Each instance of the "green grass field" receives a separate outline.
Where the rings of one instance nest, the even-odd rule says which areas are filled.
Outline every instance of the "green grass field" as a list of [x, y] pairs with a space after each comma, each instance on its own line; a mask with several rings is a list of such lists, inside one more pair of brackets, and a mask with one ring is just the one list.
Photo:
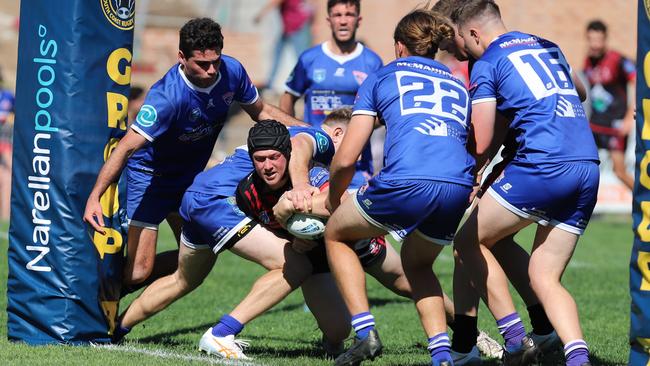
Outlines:
[[[0, 341], [0, 365], [142, 365], [233, 364], [204, 356], [196, 350], [201, 335], [220, 315], [229, 311], [245, 294], [256, 277], [263, 273], [261, 268], [229, 253], [222, 254], [209, 277], [200, 288], [153, 318], [136, 327], [129, 335], [124, 345], [108, 348], [57, 346], [43, 346], [35, 347], [7, 342], [6, 320], [7, 238], [4, 234], [0, 242]], [[564, 276], [564, 283], [574, 295], [579, 306], [585, 336], [590, 345], [593, 365], [622, 365], [627, 363], [629, 314], [628, 266], [632, 237], [631, 224], [628, 218], [608, 217], [593, 220], [581, 241], [572, 262]], [[249, 324], [240, 335], [252, 342], [247, 354], [253, 358], [250, 364], [261, 365], [327, 365], [332, 363], [323, 359], [316, 346], [321, 336], [310, 313], [304, 311], [300, 292], [296, 292], [270, 312]], [[427, 365], [430, 361], [425, 346], [426, 338], [423, 334], [413, 304], [392, 294], [370, 279], [369, 292], [372, 308], [384, 346], [384, 355], [370, 365]], [[436, 271], [447, 291], [451, 292], [452, 261], [450, 252], [447, 248], [436, 264]], [[493, 318], [484, 306], [481, 310], [480, 327], [499, 340]], [[164, 229], [160, 243], [163, 250], [175, 246], [169, 231]], [[530, 243], [532, 230], [527, 230], [518, 235], [520, 243]], [[544, 365], [560, 365], [564, 362], [560, 358], [548, 361]], [[519, 301], [517, 305], [522, 316], [526, 316], [524, 305]], [[121, 305], [123, 309], [134, 297], [128, 297]], [[5, 223], [0, 228], [4, 233], [8, 230]]]

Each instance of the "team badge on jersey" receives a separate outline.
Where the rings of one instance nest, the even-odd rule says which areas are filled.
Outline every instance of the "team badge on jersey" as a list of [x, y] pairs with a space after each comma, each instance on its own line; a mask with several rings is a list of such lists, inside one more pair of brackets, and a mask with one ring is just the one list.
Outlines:
[[190, 114], [189, 120], [193, 122], [197, 120], [198, 120], [201, 115], [201, 111], [200, 108], [197, 107], [193, 109], [192, 110]]
[[223, 94], [222, 98], [226, 105], [230, 106], [231, 105], [233, 100], [234, 94], [233, 92], [228, 92], [224, 94]]
[[150, 127], [156, 122], [157, 118], [157, 110], [151, 105], [146, 104], [142, 106], [136, 118], [136, 122], [140, 125], [144, 127]]
[[319, 153], [322, 153], [326, 152], [329, 147], [329, 140], [326, 136], [319, 132], [316, 132], [315, 134], [317, 145], [317, 149]]
[[323, 82], [326, 78], [326, 69], [321, 69], [315, 69], [313, 72], [313, 77], [314, 81], [318, 83]]
[[357, 83], [360, 85], [364, 82], [368, 75], [365, 73], [361, 71], [354, 70], [352, 73]]

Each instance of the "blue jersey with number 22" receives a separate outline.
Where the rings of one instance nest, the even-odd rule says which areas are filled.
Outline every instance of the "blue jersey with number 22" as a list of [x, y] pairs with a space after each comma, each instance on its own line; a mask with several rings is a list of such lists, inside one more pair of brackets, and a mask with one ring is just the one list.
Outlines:
[[359, 91], [353, 114], [377, 116], [385, 123], [387, 131], [384, 152], [385, 166], [379, 174], [385, 179], [416, 179], [433, 180], [468, 185], [472, 184], [472, 169], [475, 161], [466, 150], [468, 119], [470, 111], [468, 94], [462, 82], [453, 77], [447, 67], [433, 60], [423, 57], [411, 56], [396, 60], [381, 69], [365, 81]]

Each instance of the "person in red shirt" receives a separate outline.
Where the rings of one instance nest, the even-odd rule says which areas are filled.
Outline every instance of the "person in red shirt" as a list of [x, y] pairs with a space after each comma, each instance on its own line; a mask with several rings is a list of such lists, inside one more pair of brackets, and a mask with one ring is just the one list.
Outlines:
[[634, 90], [636, 72], [634, 62], [628, 59], [616, 51], [607, 48], [607, 26], [601, 20], [593, 20], [587, 26], [586, 34], [588, 46], [588, 50], [584, 65], [584, 72], [590, 85], [591, 115], [590, 125], [594, 134], [595, 140], [599, 149], [608, 149], [615, 174], [631, 191], [635, 180], [626, 169], [624, 159], [628, 135], [634, 125], [634, 104], [627, 102]]
[[311, 26], [313, 18], [313, 9], [309, 3], [305, 0], [269, 0], [254, 18], [254, 23], [259, 23], [266, 14], [274, 8], [278, 8], [281, 18], [283, 27], [283, 31], [274, 48], [274, 54], [270, 73], [265, 85], [266, 89], [272, 87], [276, 75], [280, 64], [282, 53], [289, 43], [294, 49], [296, 58], [304, 51], [311, 46], [312, 37], [311, 32]]

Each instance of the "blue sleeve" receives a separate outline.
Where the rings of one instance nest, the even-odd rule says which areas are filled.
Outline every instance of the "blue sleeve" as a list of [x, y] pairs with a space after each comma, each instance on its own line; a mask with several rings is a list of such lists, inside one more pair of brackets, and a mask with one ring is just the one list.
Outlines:
[[636, 77], [636, 65], [630, 60], [624, 57], [621, 58], [622, 70], [624, 71], [626, 78], [627, 81], [631, 81], [635, 79]]
[[358, 114], [377, 116], [378, 112], [376, 107], [375, 98], [375, 88], [377, 84], [377, 77], [375, 73], [366, 79], [359, 89], [357, 93], [356, 99], [353, 110], [353, 115]]
[[292, 137], [300, 134], [304, 134], [310, 137], [314, 145], [314, 149], [312, 159], [316, 162], [329, 166], [334, 155], [334, 145], [329, 135], [328, 135], [322, 130], [309, 127], [290, 127], [289, 130]]
[[329, 173], [327, 169], [320, 167], [316, 167], [311, 169], [309, 173], [310, 183], [313, 187], [321, 188], [326, 185], [329, 181]]
[[146, 97], [144, 103], [131, 127], [133, 129], [152, 143], [157, 138], [167, 131], [174, 122], [176, 118], [176, 113], [175, 106], [170, 102], [161, 89], [154, 86], [149, 92]]
[[239, 84], [235, 93], [234, 98], [236, 101], [242, 104], [251, 104], [257, 101], [258, 97], [258, 92], [256, 88], [250, 79], [244, 67], [238, 62], [236, 62], [238, 68], [237, 73], [239, 77]]
[[473, 66], [470, 79], [470, 92], [472, 103], [475, 103], [487, 101], [496, 101], [497, 96], [496, 79], [493, 65], [484, 61], [478, 60]]
[[310, 86], [310, 82], [308, 78], [308, 73], [305, 64], [305, 60], [303, 56], [301, 56], [295, 66], [292, 72], [289, 76], [285, 84], [287, 91], [294, 96], [299, 97], [303, 95]]

